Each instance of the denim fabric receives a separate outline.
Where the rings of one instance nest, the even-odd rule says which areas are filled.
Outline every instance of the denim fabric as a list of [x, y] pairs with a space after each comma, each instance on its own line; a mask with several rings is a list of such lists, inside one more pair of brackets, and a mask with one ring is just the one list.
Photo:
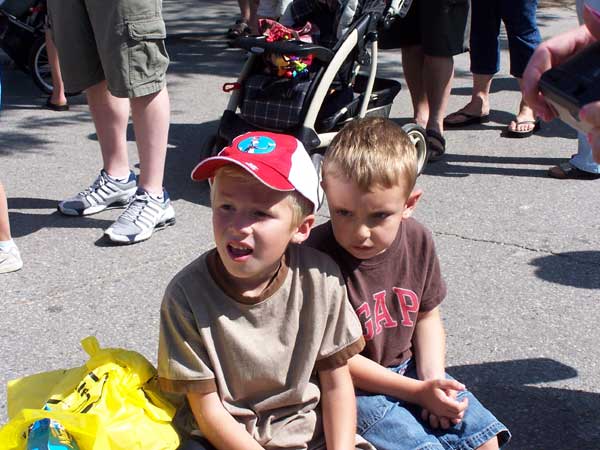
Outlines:
[[583, 171], [598, 174], [600, 174], [600, 164], [596, 163], [593, 159], [591, 146], [585, 134], [578, 132], [578, 152], [572, 156], [570, 163], [574, 166]]
[[472, 0], [472, 15], [470, 45], [471, 51], [470, 57], [472, 73], [493, 75], [499, 71], [500, 61], [500, 50], [499, 45], [500, 23], [504, 21], [508, 39], [510, 59], [510, 74], [521, 79], [524, 70], [534, 50], [541, 43], [541, 38], [536, 21], [537, 0]]
[[[462, 422], [446, 430], [429, 428], [420, 418], [420, 407], [406, 403], [385, 395], [374, 395], [361, 391], [357, 391], [358, 433], [380, 450], [464, 450], [475, 449], [497, 435], [500, 447], [507, 443], [510, 438], [509, 430], [501, 423], [468, 391], [459, 392], [458, 399], [468, 398], [469, 404]], [[415, 364], [408, 362], [389, 370], [417, 379]]]
[[[578, 149], [577, 154], [573, 155], [570, 161], [571, 164], [581, 170], [592, 173], [600, 174], [600, 165], [593, 160], [591, 146], [584, 133], [578, 132]], [[584, 0], [576, 0], [576, 4], [578, 19], [580, 24], [583, 24], [582, 17]]]

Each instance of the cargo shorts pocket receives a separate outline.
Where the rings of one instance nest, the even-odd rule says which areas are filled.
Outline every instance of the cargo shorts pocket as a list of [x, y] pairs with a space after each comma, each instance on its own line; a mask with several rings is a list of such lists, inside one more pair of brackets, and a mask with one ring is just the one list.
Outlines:
[[127, 24], [129, 39], [128, 49], [129, 75], [129, 81], [134, 86], [142, 83], [163, 80], [169, 63], [169, 59], [164, 41], [166, 37], [166, 29], [165, 24], [162, 18], [157, 17], [155, 18], [145, 19], [132, 21]]

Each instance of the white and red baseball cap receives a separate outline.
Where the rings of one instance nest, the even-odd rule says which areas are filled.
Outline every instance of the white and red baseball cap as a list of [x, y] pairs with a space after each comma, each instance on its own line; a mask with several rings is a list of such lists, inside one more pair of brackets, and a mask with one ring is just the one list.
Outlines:
[[193, 170], [191, 176], [193, 180], [198, 181], [212, 178], [217, 169], [228, 164], [234, 164], [244, 169], [269, 188], [280, 191], [291, 191], [295, 190], [312, 202], [316, 211], [319, 206], [319, 184], [317, 172], [311, 160], [302, 143], [294, 137], [289, 135], [267, 132], [249, 132], [235, 138], [230, 146], [226, 147], [216, 156], [208, 158], [200, 162]]

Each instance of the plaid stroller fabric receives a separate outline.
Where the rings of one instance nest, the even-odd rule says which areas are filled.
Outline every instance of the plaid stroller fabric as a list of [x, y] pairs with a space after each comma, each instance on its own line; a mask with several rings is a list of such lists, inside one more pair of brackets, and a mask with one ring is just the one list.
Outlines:
[[266, 129], [287, 130], [298, 126], [303, 118], [302, 113], [303, 104], [311, 83], [310, 79], [301, 80], [280, 78], [262, 74], [250, 75], [244, 84], [243, 100], [241, 104], [241, 115], [245, 121], [253, 125]]

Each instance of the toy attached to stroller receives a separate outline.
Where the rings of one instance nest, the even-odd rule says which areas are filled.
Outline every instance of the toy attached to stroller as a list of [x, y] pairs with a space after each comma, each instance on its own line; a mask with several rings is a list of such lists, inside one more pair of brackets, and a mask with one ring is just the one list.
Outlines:
[[52, 85], [45, 40], [44, 31], [46, 16], [46, 8], [45, 1], [35, 0], [0, 0], [0, 47], [8, 54], [18, 67], [31, 75], [36, 85], [44, 92], [48, 94], [52, 92]]
[[[246, 50], [250, 55], [235, 83], [226, 83], [222, 89], [232, 93], [229, 102], [221, 118], [217, 133], [205, 142], [203, 157], [216, 154], [237, 136], [248, 131], [259, 130], [282, 132], [293, 135], [302, 142], [309, 153], [314, 154], [327, 147], [335, 135], [347, 122], [367, 116], [389, 117], [392, 104], [401, 87], [398, 81], [377, 77], [378, 39], [377, 29], [386, 11], [385, 0], [294, 0], [281, 20], [285, 25], [291, 20], [302, 28], [287, 27], [276, 23], [274, 31], [272, 21], [261, 21], [262, 36], [240, 37], [231, 45]], [[427, 161], [427, 147], [424, 128], [412, 123], [402, 126], [417, 148], [419, 156], [419, 174]]]

